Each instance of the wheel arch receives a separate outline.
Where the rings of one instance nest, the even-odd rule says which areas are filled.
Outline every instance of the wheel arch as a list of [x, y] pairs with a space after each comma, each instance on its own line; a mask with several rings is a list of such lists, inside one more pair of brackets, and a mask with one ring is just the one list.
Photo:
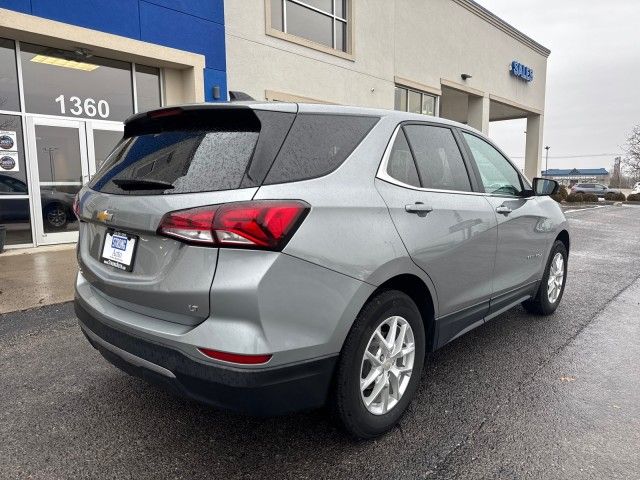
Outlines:
[[405, 273], [394, 276], [382, 283], [370, 296], [367, 300], [367, 302], [376, 295], [383, 291], [392, 290], [397, 290], [402, 292], [409, 296], [416, 304], [420, 312], [425, 329], [426, 345], [427, 352], [435, 350], [436, 340], [435, 320], [436, 310], [434, 299], [430, 290], [426, 283], [419, 276], [409, 273]]
[[564, 230], [560, 231], [555, 240], [557, 241], [561, 241], [564, 245], [568, 253], [570, 249], [570, 237], [568, 231], [563, 229]]

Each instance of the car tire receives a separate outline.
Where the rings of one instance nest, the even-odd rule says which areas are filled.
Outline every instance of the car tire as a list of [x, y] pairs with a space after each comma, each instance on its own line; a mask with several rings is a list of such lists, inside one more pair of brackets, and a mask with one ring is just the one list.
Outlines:
[[[567, 277], [568, 253], [563, 241], [555, 240], [545, 268], [544, 274], [535, 297], [522, 303], [523, 307], [530, 313], [546, 316], [555, 312], [561, 300], [563, 295]], [[557, 266], [553, 263], [558, 261], [558, 255], [562, 260], [562, 277], [559, 281]], [[557, 290], [552, 289], [552, 282]]]
[[44, 208], [44, 213], [43, 218], [47, 226], [52, 230], [60, 230], [66, 227], [69, 221], [70, 216], [68, 211], [63, 205], [56, 203], [48, 205]]
[[[424, 323], [416, 305], [410, 297], [401, 291], [387, 290], [376, 295], [367, 302], [357, 317], [343, 346], [337, 368], [332, 402], [334, 411], [348, 433], [358, 439], [369, 439], [387, 432], [397, 424], [411, 401], [417, 389], [423, 368], [426, 344]], [[381, 334], [385, 340], [392, 340], [394, 319], [396, 323], [394, 331], [397, 339], [394, 346], [390, 348], [391, 342], [382, 344]], [[377, 379], [361, 391], [362, 382], [371, 381], [371, 377]], [[402, 352], [409, 352], [411, 343], [413, 347], [413, 358], [410, 353], [400, 357]], [[381, 391], [376, 395], [376, 389], [385, 384]], [[407, 373], [409, 362], [412, 369]], [[403, 340], [399, 340], [404, 331]]]

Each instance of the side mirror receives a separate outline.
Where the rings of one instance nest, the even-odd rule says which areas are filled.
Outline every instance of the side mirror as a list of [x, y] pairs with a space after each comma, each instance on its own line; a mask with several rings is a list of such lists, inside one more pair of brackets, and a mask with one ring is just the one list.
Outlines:
[[557, 181], [544, 178], [537, 177], [533, 179], [533, 191], [536, 196], [547, 196], [555, 194], [559, 188], [559, 184]]

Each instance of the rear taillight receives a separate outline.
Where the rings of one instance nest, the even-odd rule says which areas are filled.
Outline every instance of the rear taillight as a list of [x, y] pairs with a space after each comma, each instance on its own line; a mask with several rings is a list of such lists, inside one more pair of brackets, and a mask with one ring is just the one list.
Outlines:
[[73, 211], [76, 217], [80, 220], [80, 216], [79, 193], [77, 193], [74, 198], [72, 206]]
[[266, 200], [232, 203], [170, 212], [164, 216], [157, 230], [158, 234], [177, 239], [186, 243], [207, 246], [251, 248], [256, 249], [281, 250], [286, 244], [303, 220], [309, 210], [309, 205], [301, 201], [282, 201]]
[[239, 354], [214, 350], [203, 348], [198, 348], [199, 351], [208, 357], [227, 362], [246, 365], [254, 365], [267, 363], [271, 359], [272, 355], [268, 354], [254, 355]]

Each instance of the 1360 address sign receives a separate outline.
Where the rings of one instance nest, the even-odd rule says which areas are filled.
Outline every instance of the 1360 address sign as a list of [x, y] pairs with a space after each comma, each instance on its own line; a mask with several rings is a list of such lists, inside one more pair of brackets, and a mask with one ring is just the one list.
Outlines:
[[76, 96], [69, 97], [67, 102], [66, 96], [62, 94], [55, 98], [55, 102], [59, 104], [61, 114], [66, 116], [67, 109], [72, 115], [94, 117], [98, 116], [105, 119], [109, 117], [110, 110], [108, 101], [102, 99], [97, 101], [95, 99], [91, 98], [82, 99]]

